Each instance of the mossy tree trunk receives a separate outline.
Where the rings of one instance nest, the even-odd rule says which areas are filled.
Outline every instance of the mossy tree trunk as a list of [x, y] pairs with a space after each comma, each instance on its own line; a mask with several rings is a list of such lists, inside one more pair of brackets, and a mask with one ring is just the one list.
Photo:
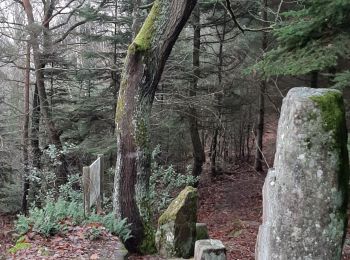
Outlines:
[[151, 151], [149, 139], [149, 123], [152, 104], [157, 86], [164, 68], [165, 63], [178, 36], [189, 17], [196, 3], [196, 0], [155, 0], [152, 8], [143, 26], [129, 47], [122, 76], [115, 118], [118, 150], [115, 177], [114, 207], [117, 217], [126, 218], [131, 225], [132, 237], [124, 243], [130, 252], [140, 252], [149, 250], [154, 245], [153, 232], [149, 227], [147, 221], [149, 211], [148, 202], [148, 189], [150, 173], [150, 161]]

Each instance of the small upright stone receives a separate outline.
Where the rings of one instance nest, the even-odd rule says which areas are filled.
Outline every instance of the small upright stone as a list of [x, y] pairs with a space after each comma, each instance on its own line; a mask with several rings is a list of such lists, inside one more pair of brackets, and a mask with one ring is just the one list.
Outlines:
[[208, 239], [204, 240], [200, 240], [196, 241], [195, 246], [195, 253], [194, 260], [226, 260], [226, 249], [222, 242], [219, 240]]
[[156, 246], [160, 256], [167, 258], [178, 257], [188, 258], [193, 256], [194, 246], [196, 235], [197, 205], [197, 189], [189, 186], [182, 190], [176, 199], [172, 201], [172, 202], [164, 213], [160, 216], [158, 223], [158, 229], [156, 235]]
[[295, 88], [290, 90], [283, 102], [278, 128], [277, 139], [277, 146], [274, 164], [275, 169], [270, 169], [266, 178], [263, 190], [263, 222], [259, 229], [256, 250], [256, 260], [295, 260], [299, 259], [310, 260], [340, 260], [347, 223], [347, 210], [349, 171], [348, 153], [346, 144], [347, 138], [343, 99], [340, 91], [328, 89]]
[[196, 223], [196, 241], [199, 240], [209, 239], [209, 236], [207, 226], [205, 223]]

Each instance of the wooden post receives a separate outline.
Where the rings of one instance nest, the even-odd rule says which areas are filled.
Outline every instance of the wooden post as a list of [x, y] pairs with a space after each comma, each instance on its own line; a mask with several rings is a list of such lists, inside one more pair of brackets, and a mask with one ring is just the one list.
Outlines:
[[90, 213], [90, 167], [83, 167], [83, 183], [84, 201], [84, 212], [85, 216], [89, 215]]
[[102, 154], [98, 154], [98, 156], [100, 159], [100, 189], [101, 203], [103, 203], [104, 186], [104, 172], [105, 168], [104, 161], [104, 155]]
[[97, 213], [98, 214], [102, 213], [102, 209], [103, 195], [103, 186], [104, 176], [103, 178], [104, 172], [104, 164], [103, 160], [104, 158], [103, 154], [98, 154], [99, 163], [100, 167], [98, 173], [100, 181], [100, 192], [97, 199], [96, 203], [96, 207]]

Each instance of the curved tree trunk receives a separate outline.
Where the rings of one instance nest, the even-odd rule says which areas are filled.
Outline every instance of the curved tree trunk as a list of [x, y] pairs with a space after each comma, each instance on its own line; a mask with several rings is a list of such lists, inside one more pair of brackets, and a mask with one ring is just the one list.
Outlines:
[[189, 17], [196, 3], [196, 0], [155, 0], [152, 9], [140, 31], [129, 47], [121, 82], [115, 118], [118, 150], [115, 178], [114, 208], [118, 217], [127, 219], [131, 224], [132, 238], [124, 242], [127, 248], [131, 252], [147, 251], [151, 246], [146, 243], [153, 243], [153, 233], [147, 220], [149, 216], [148, 199], [148, 190], [150, 171], [150, 160], [151, 152], [149, 138], [149, 123], [152, 104], [157, 86], [164, 68], [165, 63], [178, 36]]

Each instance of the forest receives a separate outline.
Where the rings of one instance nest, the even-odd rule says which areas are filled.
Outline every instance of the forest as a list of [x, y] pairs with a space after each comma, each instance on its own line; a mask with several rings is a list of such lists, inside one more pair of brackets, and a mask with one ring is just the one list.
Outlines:
[[[348, 198], [350, 138], [346, 129], [350, 129], [350, 0], [40, 0], [0, 0], [0, 259], [172, 259], [178, 257], [211, 260], [196, 245], [202, 240], [219, 241], [225, 259], [305, 259], [350, 259], [350, 228], [347, 224], [347, 204]], [[287, 250], [266, 256], [280, 241], [267, 242], [263, 229], [273, 222], [281, 226], [282, 238], [294, 251], [289, 254]], [[318, 245], [317, 250], [298, 249], [299, 242], [308, 238]], [[290, 214], [292, 233], [282, 230], [288, 224], [289, 216], [284, 220], [283, 206]], [[268, 184], [275, 185], [281, 179], [281, 190], [269, 191]], [[308, 231], [311, 221], [324, 232]], [[204, 227], [205, 235], [199, 236], [199, 227]], [[313, 177], [306, 177], [313, 169], [317, 171]], [[170, 232], [174, 245], [167, 244]], [[190, 241], [189, 248], [180, 241]], [[334, 231], [328, 238], [328, 227]], [[277, 221], [266, 220], [268, 215]]]

